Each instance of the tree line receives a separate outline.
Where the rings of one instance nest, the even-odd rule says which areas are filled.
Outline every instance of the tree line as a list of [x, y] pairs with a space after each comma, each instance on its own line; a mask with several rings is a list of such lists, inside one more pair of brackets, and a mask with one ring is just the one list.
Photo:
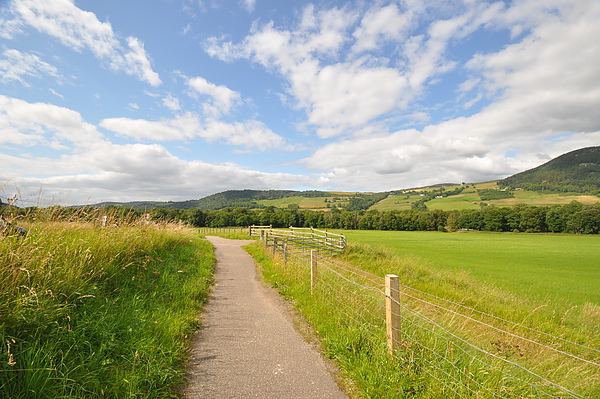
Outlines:
[[463, 229], [483, 231], [506, 232], [596, 234], [600, 234], [600, 204], [586, 205], [575, 201], [569, 204], [549, 206], [518, 205], [511, 207], [486, 206], [476, 210], [451, 211], [429, 210], [350, 211], [333, 208], [329, 212], [295, 209], [284, 209], [272, 207], [256, 210], [231, 207], [218, 210], [203, 211], [196, 209], [192, 209], [174, 213], [170, 210], [158, 209], [152, 213], [155, 218], [182, 220], [196, 227], [215, 227], [265, 225], [270, 225], [276, 228], [284, 228], [288, 226], [356, 230], [437, 231], [454, 231]]
[[[522, 204], [508, 207], [485, 206], [475, 210], [450, 211], [436, 210], [389, 210], [385, 211], [371, 210], [348, 211], [333, 207], [329, 212], [297, 209], [284, 209], [271, 206], [263, 209], [250, 209], [242, 207], [230, 207], [217, 210], [201, 210], [197, 208], [181, 209], [156, 208], [148, 210], [137, 210], [126, 207], [109, 207], [102, 209], [103, 213], [112, 212], [116, 219], [139, 217], [145, 217], [149, 220], [162, 221], [181, 221], [195, 227], [226, 227], [233, 226], [270, 225], [275, 228], [298, 227], [356, 230], [437, 231], [475, 230], [482, 231], [504, 232], [600, 234], [600, 203], [589, 205], [574, 201], [566, 205], [538, 206]], [[56, 218], [94, 220], [100, 213], [100, 209], [94, 208], [85, 209], [53, 207], [50, 213]], [[36, 208], [20, 208], [4, 206], [0, 208], [0, 213], [17, 220], [34, 216], [39, 219], [39, 212], [34, 212]]]

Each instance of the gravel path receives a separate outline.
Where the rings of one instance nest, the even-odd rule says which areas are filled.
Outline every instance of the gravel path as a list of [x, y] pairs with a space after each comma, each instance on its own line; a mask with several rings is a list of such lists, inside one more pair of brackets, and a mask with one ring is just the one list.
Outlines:
[[217, 237], [207, 237], [215, 247], [217, 266], [215, 276], [216, 284], [202, 318], [202, 328], [195, 344], [189, 365], [188, 386], [184, 394], [188, 399], [203, 398], [346, 398], [333, 379], [318, 351], [295, 330], [290, 316], [278, 295], [259, 281], [253, 259], [240, 247], [252, 241], [229, 240]]

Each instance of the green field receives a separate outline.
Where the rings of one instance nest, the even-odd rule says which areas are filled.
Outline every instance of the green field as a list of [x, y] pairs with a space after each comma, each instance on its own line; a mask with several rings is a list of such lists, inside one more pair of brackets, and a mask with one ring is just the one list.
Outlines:
[[379, 244], [391, 249], [400, 256], [415, 255], [433, 268], [468, 272], [472, 277], [518, 295], [524, 295], [534, 300], [576, 305], [582, 305], [587, 301], [600, 306], [600, 236], [590, 236], [542, 234], [520, 234], [465, 232], [450, 233], [428, 232], [349, 231], [348, 231], [343, 231], [348, 240], [370, 244]]
[[[308, 261], [293, 257], [285, 262], [281, 256], [270, 257], [271, 252], [257, 245], [249, 249], [261, 265], [264, 278], [294, 305], [317, 333], [326, 356], [337, 363], [344, 378], [351, 379], [350, 390], [365, 398], [483, 398], [600, 397], [598, 354], [600, 312], [598, 257], [600, 237], [556, 235], [367, 231], [345, 231], [349, 242], [346, 252], [335, 261], [318, 259], [315, 287]], [[401, 340], [392, 358], [386, 350], [386, 330], [382, 288], [384, 274], [397, 274], [400, 278]]]
[[422, 198], [418, 195], [412, 194], [399, 194], [397, 195], [391, 195], [381, 201], [370, 207], [372, 209], [381, 211], [396, 210], [411, 210], [411, 203], [417, 201]]
[[339, 196], [318, 197], [299, 197], [290, 197], [272, 200], [258, 200], [257, 203], [264, 206], [273, 206], [277, 208], [287, 208], [291, 205], [297, 205], [301, 209], [323, 210], [327, 210], [334, 205], [340, 207], [348, 204], [348, 196], [338, 197]]

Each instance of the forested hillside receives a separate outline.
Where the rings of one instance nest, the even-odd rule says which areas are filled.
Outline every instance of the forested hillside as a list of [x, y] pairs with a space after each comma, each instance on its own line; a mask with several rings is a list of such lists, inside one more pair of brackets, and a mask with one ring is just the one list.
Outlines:
[[518, 188], [535, 191], [544, 190], [562, 192], [577, 192], [593, 194], [600, 194], [600, 146], [585, 148], [573, 151], [560, 156], [538, 167], [513, 175], [498, 182], [499, 186], [503, 187]]

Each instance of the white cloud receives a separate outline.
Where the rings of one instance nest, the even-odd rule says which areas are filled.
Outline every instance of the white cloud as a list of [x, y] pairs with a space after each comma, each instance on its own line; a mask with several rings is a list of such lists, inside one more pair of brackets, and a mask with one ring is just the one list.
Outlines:
[[[257, 25], [241, 43], [235, 44], [214, 38], [206, 43], [207, 54], [228, 61], [244, 57], [284, 76], [289, 84], [289, 93], [296, 98], [298, 107], [306, 111], [307, 121], [323, 139], [345, 134], [346, 139], [325, 145], [301, 163], [313, 170], [320, 170], [340, 187], [349, 186], [344, 179], [353, 182], [354, 188], [371, 187], [390, 189], [414, 181], [425, 184], [447, 181], [472, 181], [492, 179], [538, 165], [549, 158], [583, 146], [597, 145], [600, 128], [600, 69], [596, 68], [600, 60], [600, 24], [600, 3], [591, 0], [542, 2], [525, 0], [508, 6], [503, 3], [475, 4], [449, 11], [444, 18], [431, 18], [433, 13], [415, 5], [404, 8], [375, 5], [358, 18], [355, 11], [332, 9], [344, 23], [325, 27], [324, 11], [316, 11], [315, 5], [306, 7], [297, 25], [292, 28], [277, 27], [273, 22]], [[493, 102], [471, 117], [457, 117], [425, 127], [419, 132], [410, 130], [389, 133], [381, 118], [420, 115], [427, 119], [414, 103], [427, 94], [428, 84], [449, 71], [464, 68], [471, 77], [457, 88], [460, 97], [467, 97], [465, 109], [484, 98]], [[466, 65], [462, 59], [449, 59], [448, 49], [465, 39], [472, 38], [482, 29], [513, 31], [513, 41], [494, 53], [477, 52]], [[396, 59], [378, 58], [373, 54], [392, 42], [398, 53], [385, 53]], [[347, 133], [359, 133], [367, 136], [351, 138]], [[349, 47], [354, 51], [345, 54], [343, 49]], [[515, 150], [516, 157], [505, 156]]]
[[57, 92], [53, 89], [50, 88], [49, 91], [54, 95], [62, 99], [64, 99], [64, 96], [61, 94]]
[[7, 83], [16, 81], [25, 86], [30, 86], [26, 79], [28, 77], [41, 78], [45, 75], [55, 77], [58, 81], [62, 80], [57, 68], [50, 64], [43, 61], [35, 54], [24, 53], [14, 49], [8, 49], [3, 52], [4, 59], [0, 59], [0, 82]]
[[100, 126], [108, 130], [139, 140], [170, 141], [182, 141], [201, 138], [209, 142], [222, 141], [229, 145], [258, 150], [290, 150], [294, 148], [287, 144], [284, 138], [274, 133], [264, 124], [255, 120], [229, 123], [213, 119], [203, 121], [195, 114], [189, 112], [174, 118], [158, 121], [150, 121], [141, 119], [117, 118], [111, 118], [101, 121]]
[[[179, 200], [202, 197], [218, 191], [242, 187], [261, 189], [286, 188], [294, 185], [307, 186], [318, 184], [319, 180], [311, 177], [284, 173], [268, 173], [247, 169], [234, 163], [214, 164], [198, 161], [186, 161], [175, 156], [160, 144], [113, 144], [102, 136], [94, 126], [84, 121], [80, 114], [66, 108], [44, 103], [32, 103], [0, 95], [0, 142], [7, 151], [0, 152], [0, 181], [10, 181], [24, 199], [37, 198], [38, 190], [43, 189], [43, 205], [60, 203], [64, 205], [109, 200]], [[208, 141], [221, 140], [236, 146], [263, 149], [279, 148], [286, 145], [284, 140], [258, 121], [230, 124], [213, 120], [201, 126], [197, 117], [191, 113], [171, 120], [159, 122], [122, 119], [107, 119], [102, 122], [103, 127], [113, 129], [140, 139], [149, 138], [156, 140], [203, 138]], [[37, 152], [27, 150], [42, 147], [56, 149], [54, 156], [39, 156]]]
[[76, 51], [89, 50], [98, 58], [107, 62], [112, 69], [120, 70], [152, 85], [157, 86], [161, 84], [158, 74], [152, 70], [150, 61], [142, 43], [137, 38], [131, 37], [127, 38], [127, 45], [129, 49], [124, 48], [115, 34], [110, 23], [99, 21], [94, 13], [82, 10], [76, 6], [72, 0], [14, 0], [10, 6], [12, 11], [16, 18], [12, 22], [8, 21], [3, 23], [13, 25], [28, 25], [43, 33], [54, 37], [62, 43]]
[[214, 120], [207, 122], [200, 134], [206, 141], [224, 140], [229, 144], [251, 149], [257, 149], [262, 151], [278, 149], [279, 150], [293, 150], [293, 147], [287, 144], [284, 138], [271, 131], [267, 126], [260, 122], [255, 120], [251, 120], [242, 122], [228, 123]]
[[367, 68], [361, 65], [342, 65], [338, 64], [322, 68], [317, 75], [306, 79], [307, 75], [293, 75], [293, 87], [296, 93], [302, 93], [303, 104], [309, 111], [309, 122], [314, 125], [319, 126], [318, 134], [322, 137], [330, 137], [343, 133], [345, 129], [356, 128], [366, 124], [381, 115], [389, 112], [403, 105], [403, 96], [406, 92], [407, 82], [396, 70], [389, 68]]
[[178, 141], [191, 139], [195, 137], [201, 128], [200, 122], [196, 115], [188, 112], [187, 114], [178, 116], [174, 119], [158, 121], [152, 121], [141, 119], [119, 118], [108, 118], [101, 121], [99, 126], [125, 136], [131, 137], [137, 140], [172, 141]]
[[[323, 170], [333, 184], [351, 188], [345, 180], [351, 181], [353, 186], [384, 190], [444, 182], [481, 181], [496, 179], [537, 166], [561, 154], [579, 148], [597, 145], [600, 141], [600, 115], [596, 110], [600, 109], [600, 70], [596, 67], [600, 61], [600, 28], [596, 21], [600, 19], [600, 3], [576, 2], [563, 3], [559, 13], [554, 9], [546, 9], [547, 18], [540, 17], [540, 10], [530, 17], [536, 21], [524, 23], [530, 31], [519, 40], [494, 53], [475, 55], [468, 64], [472, 77], [458, 88], [463, 92], [484, 89], [491, 95], [496, 95], [496, 101], [470, 117], [461, 117], [427, 126], [420, 131], [408, 130], [373, 137], [349, 139], [326, 145], [302, 162], [313, 170]], [[507, 14], [514, 16], [515, 10], [497, 10], [495, 16], [503, 22]], [[442, 28], [437, 33], [446, 37], [456, 27], [450, 26]], [[530, 10], [525, 3], [519, 3], [518, 8]]]
[[101, 136], [93, 125], [86, 123], [78, 112], [66, 108], [44, 103], [29, 103], [22, 100], [0, 95], [0, 142], [31, 146], [40, 144], [58, 147], [73, 144], [79, 147], [85, 147], [102, 140]]
[[127, 40], [128, 46], [132, 50], [123, 54], [125, 62], [123, 68], [128, 74], [133, 75], [149, 83], [153, 86], [158, 86], [162, 83], [157, 72], [153, 72], [150, 60], [140, 40], [134, 37], [128, 37]]
[[204, 110], [207, 115], [215, 117], [228, 114], [234, 106], [235, 104], [239, 102], [241, 97], [239, 93], [232, 90], [225, 86], [219, 86], [209, 82], [205, 79], [201, 77], [196, 77], [187, 79], [187, 85], [194, 90], [194, 94], [208, 95], [211, 99], [209, 102], [205, 104]]
[[181, 107], [179, 99], [175, 97], [171, 94], [168, 94], [167, 96], [162, 99], [162, 101], [163, 105], [173, 111], [177, 111], [181, 110]]
[[[412, 4], [402, 13], [396, 4], [383, 7], [377, 4], [366, 10], [361, 19], [359, 10], [349, 7], [317, 10], [314, 5], [306, 6], [297, 25], [290, 29], [276, 27], [274, 23], [256, 24], [248, 36], [237, 45], [214, 37], [206, 41], [205, 49], [209, 55], [227, 61], [243, 58], [250, 59], [284, 76], [289, 84], [289, 92], [297, 101], [297, 106], [306, 112], [308, 124], [314, 126], [318, 135], [325, 138], [342, 134], [347, 135], [364, 130], [366, 126], [382, 118], [402, 116], [406, 112], [415, 113], [407, 107], [422, 94], [428, 82], [456, 67], [456, 62], [446, 59], [448, 43], [463, 38], [491, 20], [502, 8], [498, 5], [482, 5], [471, 8], [447, 19], [433, 21], [426, 25], [427, 21], [421, 14], [425, 11]], [[367, 50], [378, 50], [389, 42], [398, 48], [390, 54], [394, 59], [361, 54]], [[414, 30], [420, 27], [426, 34], [414, 35]], [[344, 51], [350, 45], [354, 52]]]
[[[235, 44], [216, 37], [206, 41], [206, 52], [227, 62], [245, 58], [286, 80], [283, 90], [291, 105], [306, 113], [301, 127], [309, 126], [323, 141], [311, 137], [314, 153], [299, 163], [323, 178], [253, 171], [232, 163], [218, 164], [181, 160], [159, 144], [142, 143], [118, 145], [109, 142], [77, 112], [50, 104], [32, 103], [0, 95], [0, 141], [7, 150], [0, 155], [3, 176], [29, 176], [18, 181], [37, 191], [42, 184], [52, 192], [67, 193], [73, 186], [98, 199], [189, 199], [231, 188], [281, 188], [300, 185], [315, 187], [325, 182], [338, 189], [382, 191], [443, 182], [471, 182], [495, 179], [533, 167], [568, 151], [600, 143], [600, 40], [600, 4], [595, 0], [524, 0], [512, 3], [440, 2], [411, 1], [394, 4], [362, 2], [360, 11], [349, 4], [341, 8], [324, 9], [317, 5], [305, 7], [290, 27], [258, 20], [246, 38]], [[241, 95], [227, 86], [181, 75], [190, 95], [203, 100], [204, 115], [182, 111], [177, 96], [145, 92], [158, 98], [177, 115], [156, 120], [105, 118], [99, 126], [140, 142], [199, 141], [228, 144], [238, 150], [292, 150], [286, 139], [258, 120], [224, 121], [243, 100]], [[0, 22], [0, 36], [16, 35], [22, 24], [33, 26], [78, 51], [90, 51], [113, 67], [149, 82], [159, 83], [141, 42], [133, 37], [121, 43], [109, 24], [99, 22], [95, 15], [79, 10], [69, 1], [54, 1], [58, 11], [49, 12], [41, 2], [14, 0], [15, 13], [18, 5], [31, 4], [34, 16], [20, 9], [19, 20]], [[22, 60], [24, 64], [0, 64], [11, 82], [30, 83], [39, 76], [52, 76], [57, 71], [33, 54], [4, 54], [4, 59]], [[458, 99], [447, 115], [427, 97], [437, 81], [454, 86]], [[486, 52], [487, 44], [474, 49], [482, 30], [488, 35], [512, 33], [510, 40]], [[54, 149], [53, 156], [37, 157], [33, 150], [43, 146]], [[69, 19], [76, 15], [88, 20], [86, 27]], [[482, 109], [460, 113], [478, 101]], [[456, 71], [447, 82], [442, 80], [448, 71]], [[406, 121], [406, 126], [426, 126], [413, 129], [397, 127]], [[62, 177], [43, 178], [52, 171]], [[456, 44], [461, 53], [451, 53]]]
[[214, 164], [198, 161], [185, 161], [171, 154], [162, 146], [155, 144], [148, 145], [138, 144], [119, 145], [107, 143], [103, 143], [82, 154], [75, 155], [61, 161], [75, 165], [80, 164], [75, 169], [82, 170], [85, 164], [86, 173], [65, 173], [61, 175], [49, 177], [17, 177], [10, 183], [16, 186], [25, 198], [35, 196], [39, 190], [43, 188], [42, 196], [47, 199], [45, 205], [53, 203], [70, 204], [94, 203], [103, 201], [166, 200], [183, 200], [201, 198], [212, 193], [242, 187], [252, 189], [269, 189], [286, 188], [294, 185], [301, 186], [313, 186], [319, 184], [319, 179], [298, 175], [283, 173], [268, 173], [247, 169], [234, 163]]
[[353, 51], [359, 52], [362, 51], [374, 50], [380, 47], [381, 43], [387, 41], [398, 41], [402, 39], [410, 27], [413, 14], [410, 10], [403, 14], [394, 3], [381, 8], [374, 7], [367, 11], [361, 22], [361, 25], [354, 31], [353, 36], [357, 39], [353, 46]]

